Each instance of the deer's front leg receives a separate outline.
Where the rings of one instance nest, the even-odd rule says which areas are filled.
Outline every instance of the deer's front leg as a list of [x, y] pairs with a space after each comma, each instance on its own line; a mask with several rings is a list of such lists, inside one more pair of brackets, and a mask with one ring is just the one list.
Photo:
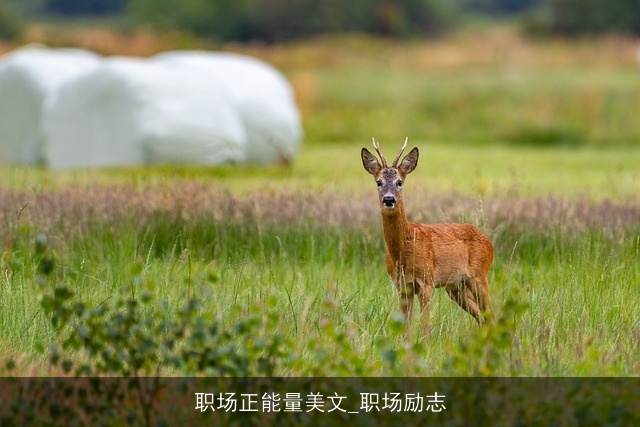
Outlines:
[[397, 282], [396, 286], [399, 296], [401, 309], [405, 319], [408, 322], [411, 318], [412, 313], [413, 309], [414, 291], [413, 284], [409, 283], [401, 282]]
[[418, 291], [420, 299], [420, 307], [421, 311], [420, 316], [420, 322], [423, 330], [426, 334], [428, 331], [430, 305], [432, 296], [433, 286], [429, 283], [418, 282]]

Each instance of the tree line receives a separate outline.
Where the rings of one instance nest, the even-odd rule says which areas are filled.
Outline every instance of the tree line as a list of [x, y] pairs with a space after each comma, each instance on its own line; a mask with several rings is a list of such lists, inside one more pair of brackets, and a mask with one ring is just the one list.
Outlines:
[[480, 16], [503, 19], [519, 19], [527, 23], [535, 22], [535, 28], [539, 31], [569, 35], [616, 33], [640, 35], [640, 0], [348, 0], [99, 0], [0, 0], [0, 37], [6, 37], [18, 32], [15, 23], [19, 15], [24, 19], [47, 17], [117, 16], [135, 27], [147, 27], [160, 31], [179, 29], [204, 37], [227, 41], [244, 41], [253, 40], [276, 41], [298, 39], [327, 33], [356, 32], [395, 37], [429, 36], [441, 34], [462, 24], [465, 16]]

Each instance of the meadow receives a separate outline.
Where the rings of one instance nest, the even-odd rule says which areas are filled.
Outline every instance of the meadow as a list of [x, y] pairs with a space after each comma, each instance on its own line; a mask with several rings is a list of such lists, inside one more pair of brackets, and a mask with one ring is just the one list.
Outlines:
[[[436, 41], [399, 43], [355, 37], [340, 41], [331, 38], [282, 46], [228, 46], [224, 48], [258, 55], [280, 67], [294, 83], [307, 134], [301, 153], [293, 164], [266, 168], [224, 166], [213, 168], [159, 166], [149, 168], [54, 172], [36, 168], [4, 167], [0, 170], [3, 255], [0, 283], [0, 354], [11, 361], [8, 373], [54, 375], [70, 367], [52, 359], [52, 352], [75, 364], [88, 364], [96, 374], [187, 374], [313, 376], [636, 376], [640, 374], [640, 128], [639, 122], [640, 72], [633, 56], [635, 41], [606, 39], [571, 43], [557, 40], [526, 41], [503, 31]], [[434, 292], [428, 335], [402, 324], [398, 301], [383, 264], [384, 245], [374, 183], [362, 168], [359, 152], [375, 136], [390, 157], [406, 137], [421, 150], [420, 163], [403, 191], [410, 220], [471, 222], [489, 234], [497, 251], [490, 278], [490, 292], [498, 323], [482, 330], [441, 292]], [[195, 340], [204, 322], [217, 325], [209, 343]], [[178, 318], [182, 332], [169, 339], [166, 325]]]

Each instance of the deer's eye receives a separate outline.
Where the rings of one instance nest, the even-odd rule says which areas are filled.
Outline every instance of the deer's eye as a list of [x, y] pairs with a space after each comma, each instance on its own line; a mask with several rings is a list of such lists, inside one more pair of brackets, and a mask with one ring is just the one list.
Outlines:
[[397, 187], [402, 187], [403, 183], [403, 181], [402, 180], [398, 180], [396, 183]]
[[376, 183], [378, 187], [381, 187], [383, 184], [382, 180], [377, 180]]

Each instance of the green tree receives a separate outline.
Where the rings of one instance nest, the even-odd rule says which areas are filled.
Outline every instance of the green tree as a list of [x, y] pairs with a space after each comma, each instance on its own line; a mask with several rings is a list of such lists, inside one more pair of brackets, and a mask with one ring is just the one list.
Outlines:
[[551, 27], [554, 31], [566, 34], [596, 34], [606, 32], [614, 32], [640, 34], [640, 0], [550, 0], [551, 17]]
[[47, 0], [43, 7], [43, 11], [57, 14], [70, 15], [96, 15], [116, 13], [122, 12], [128, 0]]
[[438, 33], [450, 27], [457, 2], [449, 2], [442, 0], [351, 0], [347, 2], [340, 0], [237, 0], [232, 2], [224, 0], [130, 0], [128, 11], [134, 23], [149, 25], [160, 30], [181, 29], [190, 31], [197, 35], [217, 38], [223, 40], [241, 40], [260, 39], [271, 41], [294, 39], [335, 32], [350, 32], [373, 33], [394, 36], [401, 36]]
[[493, 15], [508, 15], [529, 12], [540, 7], [546, 0], [464, 0], [464, 6], [465, 10], [490, 14]]
[[24, 30], [24, 23], [11, 6], [0, 0], [0, 39], [3, 39], [13, 41], [21, 38]]
[[214, 37], [225, 40], [247, 38], [246, 34], [250, 32], [251, 22], [251, 11], [254, 6], [255, 0], [220, 1], [216, 0], [131, 0], [127, 9], [130, 16], [136, 24], [148, 25], [160, 31], [179, 29], [188, 30], [199, 36]]
[[47, 0], [3, 0], [5, 1], [0, 1], [0, 3], [4, 3], [9, 5], [12, 9], [24, 16], [31, 16], [36, 14], [42, 10], [43, 6]]

